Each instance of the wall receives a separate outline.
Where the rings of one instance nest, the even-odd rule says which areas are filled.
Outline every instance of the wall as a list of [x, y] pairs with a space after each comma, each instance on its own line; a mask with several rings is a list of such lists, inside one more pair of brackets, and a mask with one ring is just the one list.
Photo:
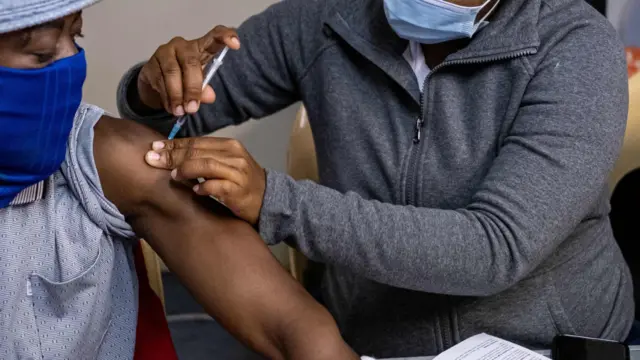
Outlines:
[[[168, 41], [175, 36], [182, 36], [186, 38], [195, 38], [203, 35], [216, 25], [238, 26], [243, 20], [268, 6], [276, 0], [235, 0], [231, 1], [219, 0], [106, 0], [86, 10], [84, 17], [84, 38], [81, 43], [86, 48], [89, 67], [88, 76], [85, 88], [85, 101], [98, 105], [117, 115], [115, 95], [118, 82], [121, 76], [129, 67], [138, 62], [149, 58], [158, 46]], [[239, 138], [264, 167], [285, 171], [285, 156], [289, 133], [296, 109], [293, 107], [259, 122], [253, 121], [238, 127], [223, 130], [218, 135]], [[274, 248], [274, 253], [283, 263], [287, 263], [286, 249], [282, 246]]]
[[608, 0], [607, 9], [607, 16], [617, 29], [621, 16], [623, 10], [628, 0]]

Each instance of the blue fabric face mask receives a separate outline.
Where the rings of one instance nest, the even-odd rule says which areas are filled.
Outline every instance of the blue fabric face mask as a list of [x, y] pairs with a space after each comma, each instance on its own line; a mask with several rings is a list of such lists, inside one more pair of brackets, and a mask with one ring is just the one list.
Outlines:
[[471, 38], [482, 24], [487, 17], [497, 5], [499, 1], [495, 2], [492, 10], [482, 19], [476, 22], [477, 15], [491, 0], [486, 0], [483, 5], [472, 7], [466, 7], [450, 3], [444, 0], [384, 0], [384, 7], [387, 19], [394, 31], [402, 38], [424, 44], [434, 44], [464, 38]]
[[84, 52], [81, 48], [77, 54], [57, 61], [42, 69], [24, 70], [0, 67], [0, 208], [6, 207], [22, 190], [47, 178], [57, 171], [65, 157], [68, 136], [72, 128], [74, 117], [82, 98], [82, 89], [86, 76], [86, 61]]

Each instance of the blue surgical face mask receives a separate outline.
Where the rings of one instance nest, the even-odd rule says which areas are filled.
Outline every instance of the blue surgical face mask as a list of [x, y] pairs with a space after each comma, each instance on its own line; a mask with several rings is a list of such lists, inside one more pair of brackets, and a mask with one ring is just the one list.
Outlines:
[[424, 44], [434, 44], [464, 38], [471, 38], [482, 24], [486, 18], [500, 1], [496, 1], [493, 7], [482, 20], [476, 21], [478, 14], [491, 0], [486, 0], [483, 5], [472, 7], [466, 7], [450, 3], [444, 0], [384, 0], [384, 7], [387, 19], [395, 32], [402, 38]]
[[47, 178], [57, 171], [65, 157], [67, 141], [73, 124], [74, 117], [82, 98], [82, 89], [86, 74], [86, 61], [84, 52], [81, 48], [77, 54], [57, 61], [42, 69], [24, 70], [0, 67], [0, 208], [6, 207], [22, 190]]

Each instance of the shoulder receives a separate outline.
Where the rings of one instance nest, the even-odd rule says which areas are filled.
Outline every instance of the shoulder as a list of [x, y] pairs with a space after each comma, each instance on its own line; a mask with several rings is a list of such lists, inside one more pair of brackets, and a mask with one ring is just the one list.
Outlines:
[[144, 125], [128, 120], [103, 115], [95, 127], [94, 149], [96, 166], [100, 177], [100, 182], [107, 199], [114, 204], [130, 223], [136, 219], [156, 216], [173, 221], [188, 220], [189, 214], [193, 214], [200, 206], [204, 202], [211, 211], [227, 215], [227, 210], [213, 204], [206, 198], [190, 201], [196, 197], [189, 188], [173, 182], [170, 175], [170, 171], [150, 167], [144, 160], [146, 154], [150, 149], [153, 141], [167, 139], [160, 134]]
[[130, 215], [143, 203], [152, 198], [157, 199], [163, 196], [155, 193], [166, 189], [166, 186], [157, 186], [160, 182], [166, 185], [170, 178], [168, 171], [151, 168], [144, 162], [145, 154], [150, 150], [152, 141], [164, 139], [159, 133], [143, 125], [130, 120], [120, 119], [103, 114], [95, 125], [93, 149], [95, 162], [105, 196], [126, 216]]
[[[270, 6], [262, 12], [249, 18], [239, 27], [238, 32], [243, 44], [249, 47], [260, 49], [267, 48], [284, 52], [294, 71], [302, 71], [314, 58], [323, 46], [327, 43], [328, 39], [324, 32], [325, 22], [334, 15], [341, 2], [349, 3], [344, 0], [282, 0]], [[270, 56], [263, 53], [261, 56]]]
[[[310, 25], [312, 29], [314, 24], [322, 23], [328, 14], [332, 13], [339, 4], [346, 0], [283, 0], [270, 6], [263, 12], [255, 16], [266, 16], [275, 22], [283, 24], [293, 24], [300, 23]], [[363, 0], [354, 0], [358, 2]]]
[[93, 158], [93, 148], [94, 128], [104, 114], [104, 110], [96, 106], [82, 103], [76, 112], [72, 129], [68, 139], [66, 156], [61, 168], [66, 177], [83, 174], [85, 177], [94, 178], [98, 178], [96, 173], [90, 169], [95, 169]]
[[68, 143], [67, 155], [61, 170], [69, 186], [78, 198], [84, 201], [98, 201], [103, 209], [116, 207], [124, 215], [145, 198], [149, 191], [153, 191], [153, 184], [159, 176], [167, 176], [148, 166], [144, 161], [145, 154], [151, 147], [151, 142], [164, 138], [152, 129], [133, 121], [112, 117], [99, 107], [83, 103], [77, 111]]
[[84, 128], [92, 128], [98, 122], [100, 118], [106, 111], [101, 108], [92, 104], [82, 103], [76, 112], [74, 119], [74, 129], [78, 130]]
[[523, 104], [553, 104], [553, 113], [542, 111], [537, 119], [542, 124], [544, 119], [556, 119], [551, 126], [561, 126], [574, 138], [590, 139], [593, 149], [617, 149], [624, 133], [628, 108], [628, 80], [626, 60], [624, 49], [615, 30], [610, 22], [583, 0], [542, 0], [538, 22], [538, 33], [540, 45], [536, 54], [527, 58], [533, 72], [531, 80], [528, 84]]
[[[571, 103], [583, 112], [589, 111], [593, 116], [588, 117], [593, 123], [607, 121], [622, 125], [626, 122], [628, 90], [628, 79], [626, 57], [623, 46], [616, 31], [609, 21], [583, 0], [542, 0], [538, 25], [540, 45], [537, 53], [528, 59], [534, 74], [533, 83], [538, 85], [538, 89], [550, 93], [561, 93], [564, 103]], [[616, 126], [616, 132], [622, 126]]]
[[607, 70], [605, 66], [615, 66], [619, 68], [626, 67], [624, 48], [616, 30], [609, 21], [584, 0], [542, 0], [538, 25], [538, 30], [541, 44], [538, 58], [542, 61], [544, 57], [550, 54], [560, 54], [568, 52], [570, 56], [587, 63], [599, 60], [602, 70]]
[[87, 216], [102, 229], [117, 236], [128, 238], [133, 237], [133, 233], [121, 214], [111, 200], [105, 196], [101, 182], [103, 174], [98, 171], [97, 156], [100, 152], [96, 151], [95, 145], [99, 137], [96, 131], [105, 113], [101, 108], [87, 104], [82, 104], [77, 111], [71, 133], [69, 137], [66, 156], [60, 170], [66, 185], [73, 197], [78, 200]]
[[93, 130], [95, 125], [99, 120], [105, 111], [100, 108], [92, 105], [82, 103], [76, 112], [74, 119], [73, 126], [68, 138], [66, 155], [60, 169], [70, 188], [78, 199], [89, 199], [95, 196], [89, 196], [93, 185], [97, 182], [98, 175], [95, 169], [95, 165], [93, 159]]

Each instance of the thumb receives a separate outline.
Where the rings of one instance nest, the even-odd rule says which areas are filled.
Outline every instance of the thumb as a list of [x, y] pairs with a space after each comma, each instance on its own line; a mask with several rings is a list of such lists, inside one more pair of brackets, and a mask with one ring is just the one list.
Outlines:
[[198, 45], [198, 48], [206, 61], [221, 51], [226, 46], [234, 50], [240, 49], [240, 43], [238, 35], [235, 29], [233, 29], [220, 25], [217, 26], [204, 36], [196, 40]]

